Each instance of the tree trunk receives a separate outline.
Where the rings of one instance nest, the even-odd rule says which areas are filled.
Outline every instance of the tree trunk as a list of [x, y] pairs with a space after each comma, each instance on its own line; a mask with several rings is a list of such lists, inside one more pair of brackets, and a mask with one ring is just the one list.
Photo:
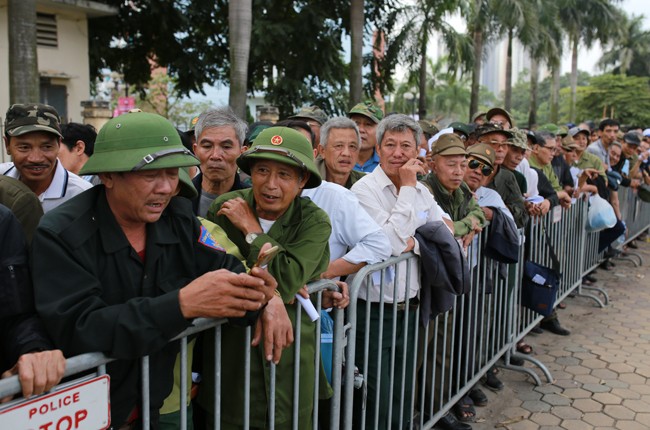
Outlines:
[[559, 101], [560, 73], [559, 71], [560, 67], [560, 63], [552, 66], [552, 78], [551, 97], [550, 116], [549, 121], [554, 124], [557, 123], [559, 115]]
[[528, 128], [533, 129], [537, 122], [537, 101], [538, 91], [539, 69], [539, 63], [537, 59], [531, 57], [530, 82], [530, 104], [529, 109]]
[[571, 95], [569, 115], [569, 121], [573, 123], [575, 122], [576, 110], [577, 88], [577, 76], [578, 72], [577, 68], [578, 54], [578, 45], [579, 39], [576, 37], [571, 40], [572, 46], [572, 54], [571, 75], [570, 79]]
[[9, 0], [8, 5], [9, 74], [10, 89], [9, 98], [10, 104], [17, 103], [23, 103], [40, 102], [39, 88], [40, 80], [38, 69], [36, 21], [36, 0]]
[[350, 9], [351, 45], [350, 83], [349, 108], [362, 101], [362, 75], [363, 59], [362, 54], [364, 26], [364, 0], [351, 0]]
[[507, 53], [505, 69], [505, 91], [504, 102], [505, 110], [509, 111], [511, 110], [512, 88], [512, 48], [513, 38], [512, 29], [509, 29], [508, 34], [508, 38]]
[[425, 119], [427, 112], [427, 96], [426, 92], [427, 64], [427, 51], [428, 39], [427, 35], [423, 33], [422, 35], [421, 50], [420, 54], [421, 56], [420, 60], [419, 81], [419, 90], [418, 113], [419, 119]]
[[250, 49], [252, 25], [252, 0], [233, 0], [229, 2], [229, 35], [230, 57], [230, 81], [229, 104], [237, 116], [246, 121], [247, 119], [247, 107], [246, 103], [247, 91], [248, 67]]
[[469, 122], [472, 122], [473, 118], [470, 116], [477, 112], [478, 112], [480, 85], [481, 69], [482, 63], [483, 41], [483, 34], [482, 29], [480, 26], [473, 31], [474, 53], [474, 65], [472, 73], [471, 95], [470, 104], [470, 111], [468, 115], [470, 115]]

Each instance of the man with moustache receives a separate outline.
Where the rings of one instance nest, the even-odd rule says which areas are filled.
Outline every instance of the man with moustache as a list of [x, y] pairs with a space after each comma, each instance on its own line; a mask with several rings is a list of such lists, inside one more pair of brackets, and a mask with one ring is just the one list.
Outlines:
[[194, 153], [200, 162], [200, 172], [192, 181], [198, 193], [198, 197], [192, 200], [194, 213], [205, 218], [210, 204], [219, 196], [227, 192], [248, 188], [239, 178], [236, 160], [243, 150], [243, 143], [246, 137], [247, 126], [245, 122], [235, 115], [229, 107], [223, 107], [206, 111], [200, 115], [195, 125], [196, 142], [194, 144]]
[[367, 173], [371, 172], [378, 166], [380, 161], [376, 149], [377, 142], [376, 135], [377, 124], [383, 119], [384, 115], [383, 111], [378, 106], [367, 100], [366, 102], [357, 104], [348, 112], [348, 116], [357, 126], [359, 130], [361, 142], [359, 153], [358, 161], [355, 165], [355, 170]]
[[59, 117], [57, 112], [52, 106], [41, 104], [33, 103], [31, 104], [14, 104], [8, 109], [5, 119], [5, 131], [4, 140], [7, 153], [12, 158], [12, 162], [0, 164], [0, 174], [15, 178], [28, 186], [30, 190], [37, 195], [43, 207], [43, 211], [47, 212], [80, 193], [92, 187], [92, 185], [78, 176], [66, 170], [57, 158], [62, 140]]

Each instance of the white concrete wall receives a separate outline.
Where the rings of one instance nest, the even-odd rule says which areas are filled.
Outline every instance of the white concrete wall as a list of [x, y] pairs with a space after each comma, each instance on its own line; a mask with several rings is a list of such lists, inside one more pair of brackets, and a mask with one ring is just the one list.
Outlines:
[[[65, 10], [61, 11], [47, 6], [38, 5], [37, 10], [42, 13], [55, 14], [57, 21], [58, 44], [57, 48], [39, 46], [37, 51], [38, 59], [38, 67], [40, 75], [62, 75], [70, 77], [66, 79], [52, 79], [52, 85], [65, 85], [67, 89], [67, 106], [68, 116], [62, 120], [67, 121], [82, 122], [80, 102], [90, 98], [90, 87], [88, 51], [88, 22], [84, 11]], [[4, 117], [9, 105], [8, 29], [7, 16], [7, 0], [0, 0], [0, 114], [4, 124]], [[3, 144], [3, 149], [0, 161], [9, 161]]]

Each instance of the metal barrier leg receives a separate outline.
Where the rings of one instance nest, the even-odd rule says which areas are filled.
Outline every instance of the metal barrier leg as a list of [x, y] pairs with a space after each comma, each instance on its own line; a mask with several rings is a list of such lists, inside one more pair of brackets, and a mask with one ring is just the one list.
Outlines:
[[625, 255], [621, 255], [614, 258], [617, 261], [628, 261], [632, 263], [635, 267], [638, 267], [643, 265], [643, 260], [641, 255], [640, 254], [628, 251], [625, 251]]
[[[589, 298], [595, 301], [600, 308], [606, 307], [609, 303], [609, 297], [607, 293], [604, 289], [597, 287], [592, 286], [580, 285], [577, 290], [577, 296]], [[583, 289], [588, 290], [595, 291], [603, 295], [604, 299], [604, 303], [600, 298], [595, 295], [584, 292], [583, 293]]]
[[551, 372], [541, 361], [528, 355], [512, 352], [506, 354], [505, 358], [505, 364], [499, 365], [499, 367], [527, 374], [532, 378], [537, 386], [541, 386], [542, 382], [538, 375], [532, 369], [521, 366], [517, 366], [510, 364], [510, 357], [524, 360], [530, 362], [541, 370], [545, 377], [548, 383], [553, 383], [553, 378]]

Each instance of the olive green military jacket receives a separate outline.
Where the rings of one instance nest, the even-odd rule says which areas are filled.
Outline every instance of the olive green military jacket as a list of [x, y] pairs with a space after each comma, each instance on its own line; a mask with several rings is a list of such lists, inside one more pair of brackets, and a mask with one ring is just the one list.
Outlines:
[[529, 215], [525, 207], [523, 195], [520, 190], [513, 172], [500, 166], [498, 171], [487, 187], [497, 191], [512, 214], [518, 229], [524, 227], [527, 223], [529, 219]]
[[[352, 170], [349, 175], [344, 187], [348, 190], [360, 179], [367, 174], [361, 171]], [[315, 160], [316, 166], [319, 171], [321, 178], [326, 179], [327, 177], [327, 168], [324, 159], [319, 155]]]
[[84, 192], [44, 215], [34, 237], [32, 247], [32, 272], [36, 307], [54, 343], [68, 357], [83, 353], [99, 351], [120, 360], [106, 365], [111, 379], [111, 421], [118, 427], [124, 423], [128, 415], [140, 401], [140, 372], [139, 357], [150, 355], [152, 423], [156, 423], [158, 411], [172, 386], [174, 360], [179, 350], [179, 342], [167, 343], [192, 323], [182, 316], [178, 299], [178, 290], [206, 272], [223, 268], [240, 273], [245, 269], [237, 259], [220, 251], [218, 244], [206, 245], [202, 240], [205, 230], [193, 214], [190, 201], [183, 198], [173, 198], [158, 221], [147, 225], [146, 254], [143, 262], [132, 247], [115, 219], [106, 199], [104, 185], [99, 185]]
[[485, 226], [486, 220], [483, 210], [481, 209], [468, 186], [463, 181], [459, 188], [452, 193], [445, 189], [434, 174], [431, 171], [421, 182], [426, 186], [433, 195], [439, 206], [451, 217], [454, 227], [454, 237], [462, 237], [472, 231], [472, 218], [476, 221], [481, 228]]
[[528, 160], [531, 167], [541, 170], [546, 177], [549, 181], [554, 191], [561, 191], [562, 189], [557, 176], [554, 171], [551, 163], [543, 166], [532, 156]]
[[[268, 265], [268, 270], [275, 278], [290, 319], [295, 328], [297, 304], [287, 305], [299, 290], [310, 281], [315, 280], [327, 269], [329, 262], [329, 249], [328, 242], [331, 231], [331, 224], [327, 214], [308, 199], [297, 197], [282, 216], [277, 219], [267, 234], [261, 234], [249, 245], [244, 236], [226, 217], [216, 215], [223, 203], [230, 199], [240, 197], [244, 199], [255, 213], [255, 204], [252, 189], [227, 193], [217, 198], [208, 211], [207, 218], [222, 227], [243, 255], [249, 267], [253, 266], [263, 244], [267, 242], [279, 247], [280, 251]], [[244, 388], [243, 383], [245, 373], [244, 364], [247, 358], [245, 352], [245, 329], [225, 326], [222, 331], [223, 368], [221, 385], [231, 390], [227, 396], [222, 396], [222, 423], [239, 426], [243, 425]], [[310, 428], [314, 395], [316, 326], [302, 310], [300, 317], [301, 324], [299, 406], [299, 428]], [[266, 428], [269, 401], [270, 377], [268, 362], [264, 359], [263, 345], [251, 348], [250, 358], [251, 370], [251, 394], [250, 426]], [[275, 423], [279, 426], [291, 424], [292, 412], [294, 357], [294, 345], [284, 350], [279, 364], [276, 369]]]

